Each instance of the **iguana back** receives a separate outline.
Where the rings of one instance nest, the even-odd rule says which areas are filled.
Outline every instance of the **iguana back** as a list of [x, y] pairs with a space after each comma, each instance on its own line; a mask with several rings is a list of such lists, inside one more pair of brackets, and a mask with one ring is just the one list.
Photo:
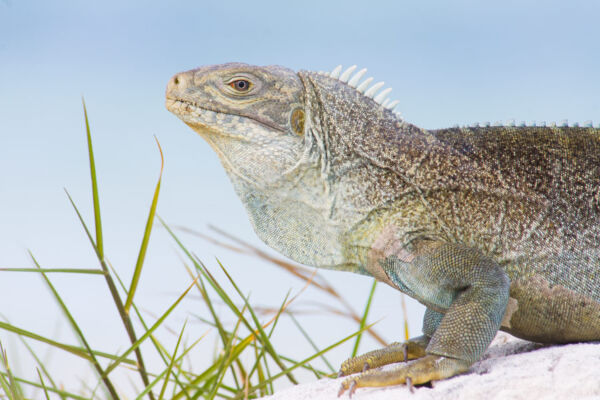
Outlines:
[[[449, 129], [431, 131], [441, 142], [463, 154], [472, 161], [468, 168], [486, 168], [485, 180], [472, 181], [472, 175], [481, 178], [481, 174], [469, 174], [463, 170], [458, 189], [446, 194], [445, 201], [453, 205], [438, 211], [441, 215], [450, 212], [456, 228], [455, 233], [462, 243], [471, 243], [489, 251], [505, 268], [511, 280], [532, 274], [539, 274], [549, 281], [550, 286], [561, 285], [600, 301], [600, 196], [600, 130], [589, 127], [477, 127]], [[494, 215], [494, 222], [486, 224], [483, 220]]]

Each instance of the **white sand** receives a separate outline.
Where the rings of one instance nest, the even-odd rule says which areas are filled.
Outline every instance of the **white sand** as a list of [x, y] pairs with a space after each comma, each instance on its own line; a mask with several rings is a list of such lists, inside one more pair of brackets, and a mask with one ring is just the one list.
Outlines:
[[[352, 398], [358, 400], [366, 399], [373, 400], [404, 399], [417, 400], [434, 399], [455, 400], [467, 400], [471, 399], [484, 400], [508, 399], [513, 400], [541, 400], [545, 399], [576, 400], [600, 400], [600, 343], [587, 343], [552, 346], [543, 346], [517, 339], [505, 333], [499, 333], [481, 361], [474, 364], [468, 373], [446, 380], [432, 383], [433, 388], [419, 387], [411, 394], [405, 386], [398, 386], [383, 388], [358, 388]], [[312, 383], [295, 386], [264, 398], [270, 400], [305, 400], [336, 399], [338, 390], [343, 379], [323, 379]], [[348, 399], [347, 391], [342, 397]]]

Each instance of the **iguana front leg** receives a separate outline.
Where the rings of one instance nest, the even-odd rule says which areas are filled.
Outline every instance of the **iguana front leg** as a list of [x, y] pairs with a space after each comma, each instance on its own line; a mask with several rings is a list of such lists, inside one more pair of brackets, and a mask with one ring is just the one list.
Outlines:
[[[455, 244], [429, 242], [421, 246], [418, 253], [408, 256], [406, 251], [399, 252], [401, 259], [395, 253], [378, 260], [386, 275], [399, 289], [417, 299], [428, 307], [424, 328], [425, 336], [432, 335], [425, 349], [425, 356], [389, 371], [371, 370], [345, 380], [340, 390], [340, 394], [347, 390], [352, 391], [361, 386], [385, 386], [405, 383], [420, 384], [435, 380], [447, 378], [464, 372], [483, 354], [498, 330], [508, 302], [509, 279], [497, 263], [476, 250]], [[396, 349], [383, 350], [382, 361], [376, 360], [368, 363], [369, 368], [396, 361], [404, 361], [390, 355], [398, 355]], [[357, 363], [349, 361], [355, 368], [347, 368], [349, 374], [357, 371]]]

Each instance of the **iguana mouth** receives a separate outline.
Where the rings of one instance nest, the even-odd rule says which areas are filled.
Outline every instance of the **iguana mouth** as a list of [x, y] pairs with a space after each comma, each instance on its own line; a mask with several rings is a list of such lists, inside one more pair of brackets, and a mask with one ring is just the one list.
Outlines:
[[[224, 121], [219, 120], [220, 116], [226, 116], [230, 118], [237, 117], [251, 120], [269, 129], [284, 133], [286, 131], [278, 126], [264, 120], [246, 115], [227, 113], [210, 108], [202, 105], [202, 106], [190, 101], [167, 97], [166, 100], [166, 108], [171, 112], [175, 114], [188, 124], [199, 125], [206, 128], [213, 128], [220, 125]], [[203, 114], [205, 116], [210, 113], [214, 114], [214, 123], [203, 122], [193, 116], [199, 117]]]
[[223, 115], [232, 115], [223, 112], [200, 106], [193, 102], [172, 98], [167, 97], [166, 102], [166, 108], [171, 112], [182, 118], [189, 117], [194, 114], [198, 114], [206, 112]]
[[184, 108], [183, 112], [184, 111], [187, 112], [191, 111], [190, 109], [196, 106], [191, 103], [176, 99], [167, 97], [166, 100], [166, 107], [169, 111], [174, 113], [179, 116], [179, 115], [183, 115], [182, 108]]

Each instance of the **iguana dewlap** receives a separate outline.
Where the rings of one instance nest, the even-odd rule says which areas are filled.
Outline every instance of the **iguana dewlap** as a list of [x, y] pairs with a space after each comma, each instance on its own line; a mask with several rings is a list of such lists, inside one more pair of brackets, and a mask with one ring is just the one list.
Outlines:
[[[217, 153], [247, 211], [256, 233], [265, 243], [289, 257], [304, 264], [371, 275], [420, 301], [427, 307], [422, 336], [343, 362], [341, 376], [368, 370], [345, 381], [340, 392], [362, 386], [380, 386], [400, 383], [419, 384], [463, 373], [483, 354], [499, 328], [523, 339], [547, 343], [600, 340], [600, 129], [590, 126], [489, 126], [426, 130], [403, 121], [393, 110], [379, 84], [370, 86], [370, 78], [361, 82], [364, 70], [352, 75], [354, 66], [342, 74], [339, 68], [328, 74], [234, 63], [204, 67], [174, 75], [167, 87], [167, 108], [203, 137]], [[413, 358], [392, 371], [380, 371], [374, 367]]]

